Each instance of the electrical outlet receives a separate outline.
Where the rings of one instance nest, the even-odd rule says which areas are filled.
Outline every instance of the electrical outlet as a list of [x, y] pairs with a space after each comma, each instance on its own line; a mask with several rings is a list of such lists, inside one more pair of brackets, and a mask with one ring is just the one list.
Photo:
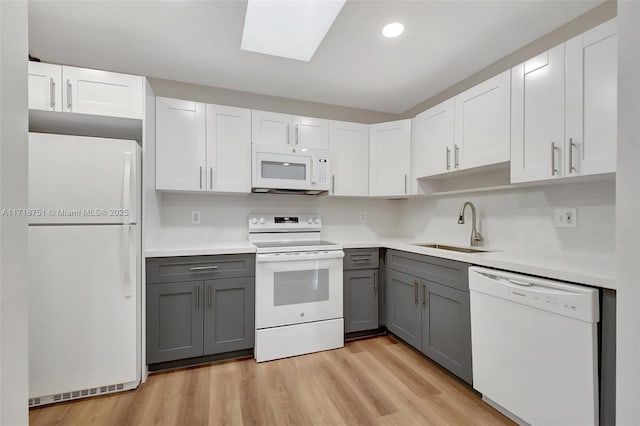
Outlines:
[[200, 222], [201, 216], [200, 211], [192, 211], [191, 214], [191, 220], [192, 224], [196, 225], [201, 223]]
[[556, 209], [554, 217], [554, 224], [556, 228], [575, 228], [577, 225], [577, 208], [565, 208], [563, 209]]
[[367, 221], [367, 217], [366, 212], [360, 212], [360, 223], [365, 224]]

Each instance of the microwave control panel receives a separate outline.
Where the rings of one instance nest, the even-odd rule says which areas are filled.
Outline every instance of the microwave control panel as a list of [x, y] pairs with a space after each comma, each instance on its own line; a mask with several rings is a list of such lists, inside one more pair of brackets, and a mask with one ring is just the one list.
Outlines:
[[328, 158], [317, 157], [314, 165], [313, 172], [313, 182], [319, 184], [324, 184], [328, 182], [329, 170], [329, 162]]

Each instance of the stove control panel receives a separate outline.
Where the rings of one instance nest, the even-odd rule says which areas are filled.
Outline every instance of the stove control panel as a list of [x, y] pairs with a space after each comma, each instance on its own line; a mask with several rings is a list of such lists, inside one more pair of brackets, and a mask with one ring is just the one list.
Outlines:
[[264, 215], [250, 215], [248, 219], [249, 227], [249, 232], [282, 231], [290, 231], [321, 230], [321, 219], [319, 215], [312, 214], [298, 215]]

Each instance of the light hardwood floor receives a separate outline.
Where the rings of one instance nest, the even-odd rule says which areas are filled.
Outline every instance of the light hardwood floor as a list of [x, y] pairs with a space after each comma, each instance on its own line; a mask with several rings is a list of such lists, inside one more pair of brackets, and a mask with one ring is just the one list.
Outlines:
[[315, 425], [491, 425], [514, 424], [487, 405], [465, 385], [403, 344], [390, 337], [384, 336], [348, 343], [341, 349], [258, 364], [252, 359], [231, 361], [151, 375], [147, 381], [134, 391], [32, 409], [30, 415], [30, 425]]

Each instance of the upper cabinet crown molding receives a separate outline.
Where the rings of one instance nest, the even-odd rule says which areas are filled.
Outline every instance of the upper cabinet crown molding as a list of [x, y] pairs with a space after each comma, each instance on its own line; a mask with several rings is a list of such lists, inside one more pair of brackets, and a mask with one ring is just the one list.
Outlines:
[[395, 121], [370, 125], [369, 175], [369, 196], [404, 196], [410, 194], [411, 142], [411, 119]]
[[255, 144], [267, 144], [296, 147], [302, 147], [316, 149], [329, 149], [329, 121], [325, 119], [297, 116], [266, 111], [252, 110], [252, 142]]
[[118, 73], [82, 68], [34, 62], [29, 61], [29, 109], [63, 112], [69, 112], [101, 116], [142, 119], [143, 111], [143, 77]]
[[616, 24], [614, 19], [598, 26], [517, 66], [512, 69], [511, 183], [555, 179], [564, 177], [614, 172], [616, 168], [617, 121], [617, 47]]

